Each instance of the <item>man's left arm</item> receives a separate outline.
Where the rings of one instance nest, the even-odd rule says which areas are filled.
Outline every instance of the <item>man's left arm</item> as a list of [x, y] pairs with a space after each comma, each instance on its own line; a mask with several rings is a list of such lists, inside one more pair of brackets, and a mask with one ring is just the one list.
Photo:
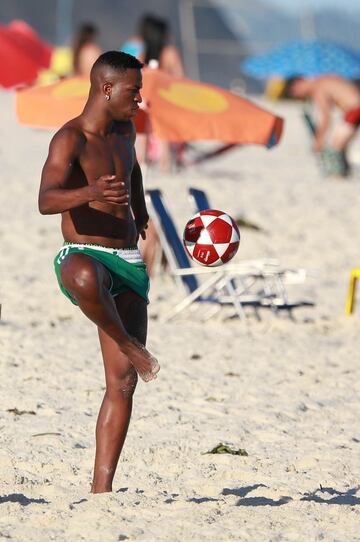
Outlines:
[[145, 231], [147, 227], [149, 216], [146, 207], [143, 185], [141, 169], [135, 154], [135, 163], [132, 171], [131, 178], [131, 207], [133, 212], [138, 234], [140, 236], [144, 239], [147, 237]]

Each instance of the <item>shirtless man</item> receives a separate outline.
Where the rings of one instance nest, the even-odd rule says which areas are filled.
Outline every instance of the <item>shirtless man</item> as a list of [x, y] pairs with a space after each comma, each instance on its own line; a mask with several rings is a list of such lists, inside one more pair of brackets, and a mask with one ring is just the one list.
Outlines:
[[81, 115], [65, 124], [55, 135], [51, 142], [48, 156], [43, 169], [39, 198], [39, 209], [42, 214], [61, 213], [64, 245], [53, 261], [61, 290], [93, 322], [97, 325], [105, 369], [106, 391], [99, 414], [96, 430], [96, 452], [92, 493], [111, 491], [113, 478], [129, 424], [132, 406], [132, 398], [137, 381], [137, 373], [146, 381], [154, 379], [159, 369], [158, 363], [145, 348], [147, 328], [147, 296], [149, 284], [147, 272], [136, 245], [140, 235], [144, 238], [148, 220], [143, 190], [141, 171], [135, 156], [134, 146], [135, 134], [131, 119], [135, 114], [141, 99], [140, 91], [142, 86], [141, 63], [129, 54], [111, 51], [100, 56], [94, 64], [90, 76], [91, 87], [88, 100]]
[[348, 145], [354, 136], [360, 124], [360, 90], [350, 81], [335, 75], [328, 75], [310, 79], [299, 77], [288, 79], [284, 93], [285, 96], [303, 99], [310, 98], [320, 114], [320, 120], [315, 132], [314, 151], [319, 152], [323, 150], [326, 136], [329, 128], [331, 111], [334, 106], [340, 109], [343, 113], [343, 123], [337, 127], [330, 143], [331, 148], [345, 152]]

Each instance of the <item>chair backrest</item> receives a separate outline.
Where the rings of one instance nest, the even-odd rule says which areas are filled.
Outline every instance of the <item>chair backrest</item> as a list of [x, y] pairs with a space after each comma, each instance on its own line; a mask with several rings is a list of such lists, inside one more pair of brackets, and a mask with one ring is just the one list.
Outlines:
[[193, 200], [194, 200], [196, 207], [198, 211], [202, 211], [211, 208], [207, 196], [204, 191], [194, 188], [190, 187], [189, 189], [189, 193]]
[[[161, 243], [172, 270], [191, 268], [190, 262], [183, 245], [180, 239], [174, 223], [169, 213], [164, 204], [161, 191], [158, 189], [150, 189], [146, 191], [146, 198], [150, 206], [150, 211], [160, 238]], [[197, 289], [198, 282], [195, 276], [189, 275], [180, 277], [183, 285], [190, 293]]]
[[310, 132], [312, 138], [315, 135], [316, 131], [316, 126], [314, 120], [312, 116], [308, 110], [303, 110], [302, 115], [307, 128]]

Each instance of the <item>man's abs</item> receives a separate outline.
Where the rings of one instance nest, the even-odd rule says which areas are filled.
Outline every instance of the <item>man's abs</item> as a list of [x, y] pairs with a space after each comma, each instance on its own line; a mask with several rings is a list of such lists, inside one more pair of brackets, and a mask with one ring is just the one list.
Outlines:
[[93, 202], [70, 210], [62, 213], [62, 233], [65, 241], [81, 243], [91, 243], [104, 246], [117, 248], [133, 246], [137, 243], [137, 229], [131, 211], [130, 206], [122, 206], [97, 202]]

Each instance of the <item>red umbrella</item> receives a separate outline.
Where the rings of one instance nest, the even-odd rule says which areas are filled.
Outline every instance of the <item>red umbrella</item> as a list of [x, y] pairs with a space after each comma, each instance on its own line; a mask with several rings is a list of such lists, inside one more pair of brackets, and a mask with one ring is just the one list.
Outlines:
[[21, 47], [43, 68], [48, 68], [50, 64], [52, 52], [52, 47], [40, 38], [33, 28], [24, 21], [20, 20], [14, 20], [7, 27], [11, 35], [14, 42]]
[[39, 70], [49, 65], [51, 53], [51, 49], [44, 43], [40, 39], [34, 31], [23, 22], [18, 21], [8, 26], [0, 26], [0, 85], [6, 88], [32, 83], [36, 80]]

